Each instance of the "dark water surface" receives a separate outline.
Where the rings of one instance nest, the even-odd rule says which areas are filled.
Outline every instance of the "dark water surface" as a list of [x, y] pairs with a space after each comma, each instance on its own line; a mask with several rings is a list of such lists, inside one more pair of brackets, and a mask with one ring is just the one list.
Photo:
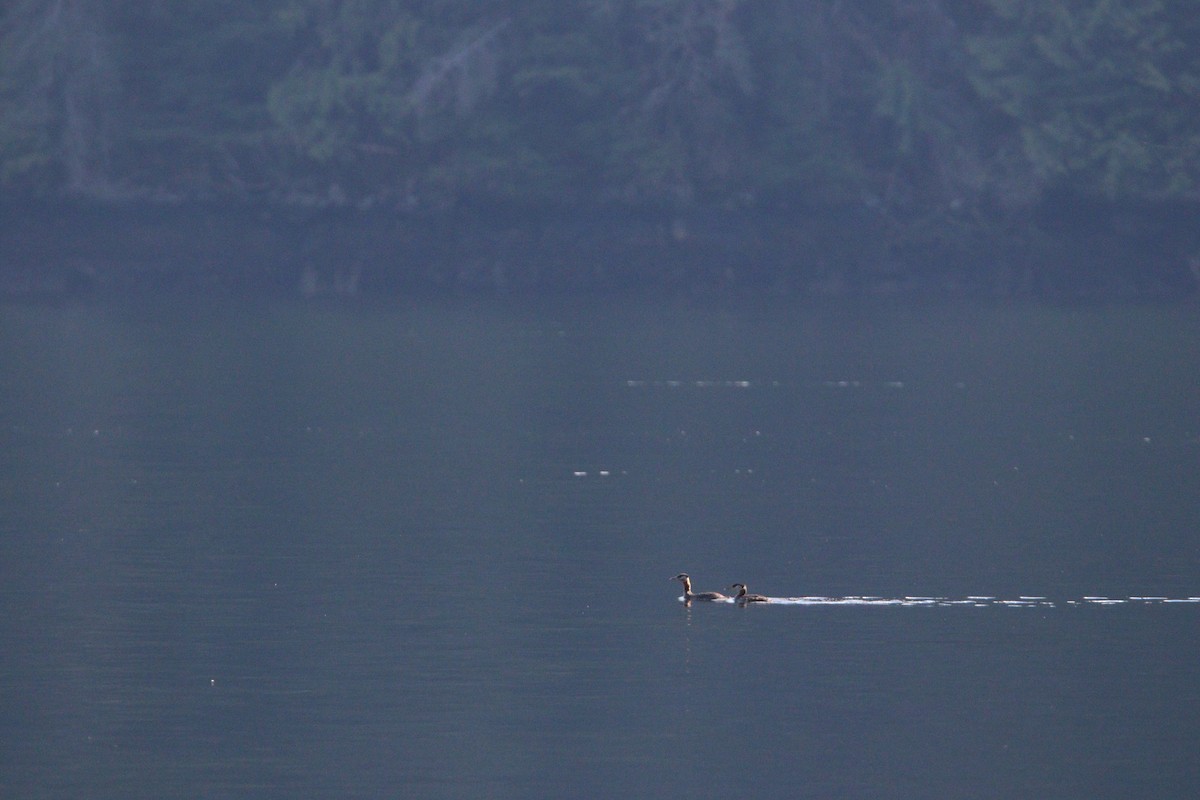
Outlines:
[[[1086, 597], [1200, 596], [1200, 317], [1194, 308], [1061, 309], [904, 306], [714, 310], [678, 305], [622, 304], [590, 307], [443, 304], [354, 307], [201, 302], [0, 309], [0, 796], [18, 798], [748, 797], [781, 798], [1197, 797], [1200, 782], [1200, 603], [1081, 602]], [[769, 596], [987, 597], [977, 605], [681, 604], [671, 576], [683, 569], [705, 590], [740, 581]]]

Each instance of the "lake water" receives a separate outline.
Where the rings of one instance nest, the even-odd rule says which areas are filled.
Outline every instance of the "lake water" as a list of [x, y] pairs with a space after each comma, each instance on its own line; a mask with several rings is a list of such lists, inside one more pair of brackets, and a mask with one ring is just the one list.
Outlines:
[[[1200, 793], [1200, 606], [1200, 412], [1200, 315], [1194, 307], [1078, 309], [937, 304], [784, 305], [431, 303], [143, 302], [0, 308], [0, 796], [18, 798], [746, 797], [757, 798], [1191, 798]], [[682, 603], [672, 576], [683, 570], [710, 591], [737, 581], [772, 597], [876, 597], [876, 602]]]

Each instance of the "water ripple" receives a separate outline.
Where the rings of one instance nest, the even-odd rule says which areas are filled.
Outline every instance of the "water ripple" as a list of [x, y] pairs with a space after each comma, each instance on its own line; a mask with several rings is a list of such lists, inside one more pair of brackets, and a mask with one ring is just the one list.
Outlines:
[[[877, 596], [803, 596], [799, 597], [767, 597], [766, 603], [756, 602], [748, 605], [862, 606], [943, 606], [998, 607], [1047, 607], [1089, 605], [1152, 605], [1175, 604], [1200, 604], [1200, 597], [1133, 596], [1123, 597], [1092, 596], [1058, 601], [1039, 596], [1019, 596], [1015, 598], [1002, 598], [990, 596], [969, 596], [962, 598], [910, 596], [892, 598]], [[734, 599], [729, 598], [715, 603], [736, 604]], [[681, 596], [677, 599], [681, 602], [685, 599]]]

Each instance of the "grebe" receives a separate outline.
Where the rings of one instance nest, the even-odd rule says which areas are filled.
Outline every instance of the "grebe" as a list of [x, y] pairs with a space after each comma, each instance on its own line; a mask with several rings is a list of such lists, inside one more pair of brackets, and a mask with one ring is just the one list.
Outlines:
[[728, 588], [732, 589], [736, 589], [737, 593], [733, 599], [737, 602], [742, 604], [756, 602], [767, 602], [770, 600], [766, 597], [758, 594], [748, 594], [746, 585], [739, 583], [735, 583]]
[[687, 573], [680, 573], [669, 580], [679, 580], [684, 586], [684, 602], [699, 601], [703, 601], [726, 600], [730, 598], [717, 592], [710, 592], [692, 593], [690, 577]]

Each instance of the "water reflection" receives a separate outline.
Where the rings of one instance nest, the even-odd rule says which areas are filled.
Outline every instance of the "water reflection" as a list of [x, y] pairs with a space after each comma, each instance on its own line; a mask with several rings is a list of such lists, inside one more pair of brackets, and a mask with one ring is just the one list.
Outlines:
[[[654, 306], [520, 308], [462, 304], [360, 307], [194, 304], [179, 308], [91, 307], [4, 310], [0, 317], [0, 685], [0, 794], [6, 797], [659, 796], [701, 786], [710, 794], [777, 796], [1190, 796], [1200, 789], [1193, 764], [1200, 717], [1195, 466], [1200, 326], [1194, 315], [1150, 309], [1097, 313], [955, 308], [848, 315], [803, 307], [736, 311]], [[680, 610], [662, 580], [680, 565], [798, 594], [772, 597], [765, 612], [732, 613], [723, 602]]]

